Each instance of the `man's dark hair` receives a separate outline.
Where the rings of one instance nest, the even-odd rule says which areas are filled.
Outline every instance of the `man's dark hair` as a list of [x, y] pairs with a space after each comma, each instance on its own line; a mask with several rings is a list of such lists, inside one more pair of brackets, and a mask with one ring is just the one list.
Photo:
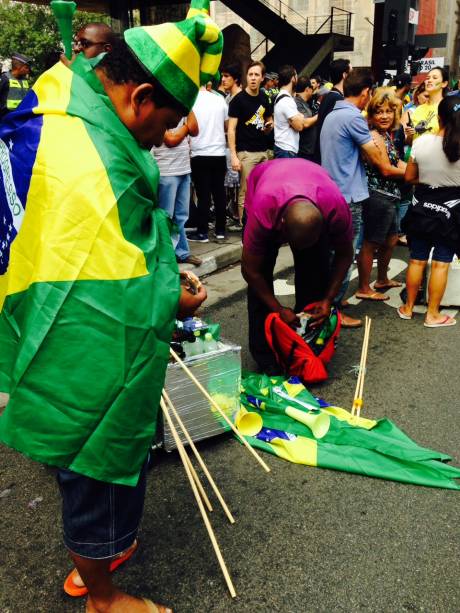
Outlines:
[[306, 77], [302, 76], [298, 79], [296, 87], [296, 93], [302, 93], [304, 92], [306, 88], [312, 88], [311, 80]]
[[119, 37], [117, 33], [115, 33], [109, 25], [103, 22], [90, 22], [83, 25], [80, 29], [80, 31], [90, 27], [96, 28], [100, 30], [104, 37], [107, 44], [114, 45], [119, 41]]
[[331, 62], [329, 69], [330, 71], [330, 79], [333, 85], [339, 84], [343, 77], [344, 72], [345, 73], [349, 74], [350, 70], [350, 59], [344, 59], [340, 58]]
[[262, 76], [264, 76], [266, 72], [266, 68], [262, 61], [251, 61], [248, 65], [246, 70], [246, 74], [248, 73], [250, 69], [257, 66], [261, 68]]
[[294, 66], [290, 65], [285, 65], [280, 68], [278, 72], [279, 76], [278, 78], [279, 88], [287, 85], [291, 82], [292, 78], [297, 72]]
[[160, 82], [150, 74], [133, 53], [125, 41], [118, 39], [113, 46], [112, 51], [106, 54], [97, 67], [102, 69], [109, 80], [116, 84], [122, 84], [133, 83], [137, 85], [147, 83], [154, 86], [154, 91], [152, 96], [152, 100], [158, 108], [169, 107], [180, 112], [184, 116], [188, 115], [188, 110], [162, 86]]
[[237, 64], [233, 63], [233, 64], [224, 65], [220, 70], [221, 74], [225, 73], [229, 74], [239, 85], [241, 82], [241, 68], [239, 64]]
[[359, 96], [364, 89], [367, 88], [371, 89], [374, 84], [374, 78], [370, 68], [356, 68], [352, 70], [347, 78], [344, 82], [344, 98]]
[[313, 75], [309, 78], [312, 80], [313, 79], [317, 81], [320, 85], [322, 83], [322, 79], [321, 75], [315, 74], [317, 75]]

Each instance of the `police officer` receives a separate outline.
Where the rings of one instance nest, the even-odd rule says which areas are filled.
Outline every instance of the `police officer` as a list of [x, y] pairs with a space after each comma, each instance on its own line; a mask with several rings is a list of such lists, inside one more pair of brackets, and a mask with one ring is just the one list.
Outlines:
[[19, 53], [15, 53], [11, 56], [12, 66], [11, 71], [6, 72], [1, 74], [0, 79], [0, 118], [9, 112], [15, 110], [29, 91], [29, 86], [28, 77], [30, 73], [30, 59]]

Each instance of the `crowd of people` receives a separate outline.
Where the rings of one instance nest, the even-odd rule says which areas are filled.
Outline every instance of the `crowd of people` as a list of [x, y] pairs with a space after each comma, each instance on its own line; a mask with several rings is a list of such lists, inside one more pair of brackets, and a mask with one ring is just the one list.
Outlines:
[[[111, 568], [132, 555], [144, 497], [146, 457], [164, 379], [170, 334], [176, 315], [193, 314], [207, 296], [203, 287], [192, 293], [178, 287], [176, 261], [199, 265], [201, 260], [190, 252], [189, 241], [209, 242], [212, 211], [214, 241], [225, 241], [227, 231], [242, 230], [242, 273], [248, 285], [249, 346], [261, 371], [271, 374], [279, 368], [266, 342], [264, 324], [267, 314], [276, 311], [289, 326], [299, 325], [298, 313], [309, 303], [313, 325], [321, 325], [334, 306], [344, 310], [354, 257], [360, 274], [356, 297], [370, 301], [388, 300], [387, 290], [402, 285], [387, 276], [394, 245], [407, 239], [410, 253], [406, 302], [396, 311], [401, 319], [411, 320], [432, 250], [425, 327], [450, 327], [457, 322], [439, 311], [450, 264], [460, 245], [460, 95], [448, 91], [448, 76], [443, 68], [434, 68], [421, 83], [413, 84], [410, 75], [398, 75], [390, 85], [378, 87], [369, 68], [353, 68], [345, 58], [332, 61], [327, 82], [318, 75], [307, 78], [288, 65], [268, 74], [262, 62], [250, 61], [243, 72], [238, 64], [221, 65], [221, 79], [200, 85], [202, 74], [217, 75], [223, 36], [209, 18], [209, 3], [199, 0], [186, 21], [186, 44], [168, 46], [166, 31], [174, 35], [174, 25], [133, 28], [120, 41], [105, 24], [88, 24], [75, 35], [75, 58], [50, 69], [34, 88], [28, 88], [29, 58], [14, 53], [11, 70], [0, 78], [1, 143], [11, 163], [4, 174], [17, 191], [13, 205], [8, 191], [3, 219], [9, 259], [0, 259], [2, 322], [0, 338], [11, 351], [3, 382], [12, 396], [0, 423], [0, 439], [35, 459], [48, 462], [46, 428], [35, 426], [24, 407], [36, 416], [43, 411], [43, 398], [60, 415], [62, 399], [54, 400], [48, 387], [34, 387], [34, 398], [23, 396], [30, 374], [18, 349], [24, 345], [39, 347], [43, 360], [54, 361], [53, 345], [35, 341], [35, 296], [44, 282], [54, 289], [45, 295], [62, 299], [51, 278], [71, 283], [68, 298], [101, 282], [97, 295], [77, 297], [79, 313], [78, 342], [68, 342], [69, 314], [60, 304], [43, 301], [48, 320], [54, 307], [53, 337], [74, 352], [60, 367], [98, 368], [90, 357], [96, 345], [119, 378], [94, 382], [100, 395], [86, 407], [78, 377], [65, 376], [66, 415], [89, 415], [96, 420], [87, 440], [100, 442], [94, 447], [76, 437], [76, 449], [65, 453], [60, 446], [68, 443], [68, 429], [53, 419], [53, 462], [59, 469], [66, 543], [76, 567], [66, 581], [66, 591], [78, 595], [89, 593], [87, 611], [158, 611], [164, 608], [121, 592], [111, 583]], [[94, 268], [90, 257], [61, 277], [50, 264], [35, 274], [48, 255], [35, 253], [40, 239], [26, 240], [35, 214], [45, 235], [53, 215], [68, 220], [85, 206], [100, 224], [94, 242], [111, 235], [117, 246], [102, 252]], [[39, 138], [50, 138], [49, 125], [69, 130], [73, 190], [61, 199], [60, 161], [51, 148], [40, 151], [40, 171], [16, 150], [36, 151]], [[281, 244], [288, 243], [294, 258], [296, 307], [285, 307], [274, 294], [273, 271]], [[66, 248], [71, 244], [72, 258], [86, 249], [84, 218], [81, 227], [51, 224]], [[98, 427], [119, 420], [128, 428], [124, 415], [148, 390], [148, 397], [129, 423], [130, 432]], [[109, 471], [117, 462], [110, 450], [127, 448], [138, 462]], [[80, 146], [92, 156], [99, 171], [79, 169]], [[29, 190], [30, 177], [36, 172], [53, 187], [43, 191]], [[107, 212], [84, 191], [89, 185], [100, 197], [105, 176]], [[362, 321], [342, 312], [342, 326], [359, 327]], [[191, 233], [186, 228], [193, 199], [197, 199]], [[123, 329], [113, 348], [109, 336], [116, 325]], [[23, 228], [14, 218], [16, 206], [26, 221]], [[377, 279], [371, 284], [373, 261], [377, 259]], [[29, 277], [23, 273], [24, 262], [33, 262]], [[21, 362], [21, 376], [14, 382], [16, 362]], [[125, 278], [117, 276], [122, 261], [126, 264]], [[15, 286], [15, 274], [30, 281]], [[99, 325], [99, 314], [111, 314]], [[190, 44], [196, 51], [191, 61]]]

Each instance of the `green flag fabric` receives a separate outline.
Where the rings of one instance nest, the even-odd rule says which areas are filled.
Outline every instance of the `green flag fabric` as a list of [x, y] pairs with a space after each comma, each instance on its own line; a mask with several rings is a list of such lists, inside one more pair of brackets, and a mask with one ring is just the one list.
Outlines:
[[[248, 411], [257, 413], [262, 418], [263, 427], [256, 435], [246, 437], [251, 445], [295, 463], [310, 465], [418, 485], [459, 490], [460, 469], [445, 463], [452, 459], [447, 455], [418, 445], [388, 419], [371, 420], [364, 418], [353, 418], [348, 411], [330, 405], [316, 398], [294, 377], [289, 379], [246, 373], [242, 381], [241, 403]], [[330, 429], [322, 439], [316, 439], [308, 426], [288, 416], [286, 410], [288, 406], [302, 410], [310, 415], [327, 414], [330, 418]]]
[[70, 69], [59, 63], [41, 76], [18, 110], [0, 125], [0, 162], [5, 182], [0, 188], [0, 222], [5, 238], [0, 257], [0, 390], [10, 392], [9, 404], [0, 419], [0, 440], [31, 458], [107, 482], [135, 485], [156, 429], [157, 414], [180, 292], [178, 269], [170, 236], [170, 225], [165, 213], [157, 207], [158, 169], [149, 151], [141, 149], [126, 127], [121, 123], [93, 70], [93, 64], [80, 54]]

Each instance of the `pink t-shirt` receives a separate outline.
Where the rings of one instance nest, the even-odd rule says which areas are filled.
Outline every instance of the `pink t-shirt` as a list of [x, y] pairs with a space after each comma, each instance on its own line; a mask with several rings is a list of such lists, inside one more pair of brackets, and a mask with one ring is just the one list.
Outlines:
[[336, 185], [329, 175], [321, 166], [300, 158], [278, 159], [261, 163], [254, 168], [248, 177], [245, 204], [247, 220], [244, 232], [244, 248], [254, 255], [264, 255], [267, 244], [284, 241], [281, 230], [282, 215], [289, 203], [300, 198], [306, 198], [316, 205], [323, 217], [332, 248], [351, 242], [353, 236], [351, 214], [349, 206]]

